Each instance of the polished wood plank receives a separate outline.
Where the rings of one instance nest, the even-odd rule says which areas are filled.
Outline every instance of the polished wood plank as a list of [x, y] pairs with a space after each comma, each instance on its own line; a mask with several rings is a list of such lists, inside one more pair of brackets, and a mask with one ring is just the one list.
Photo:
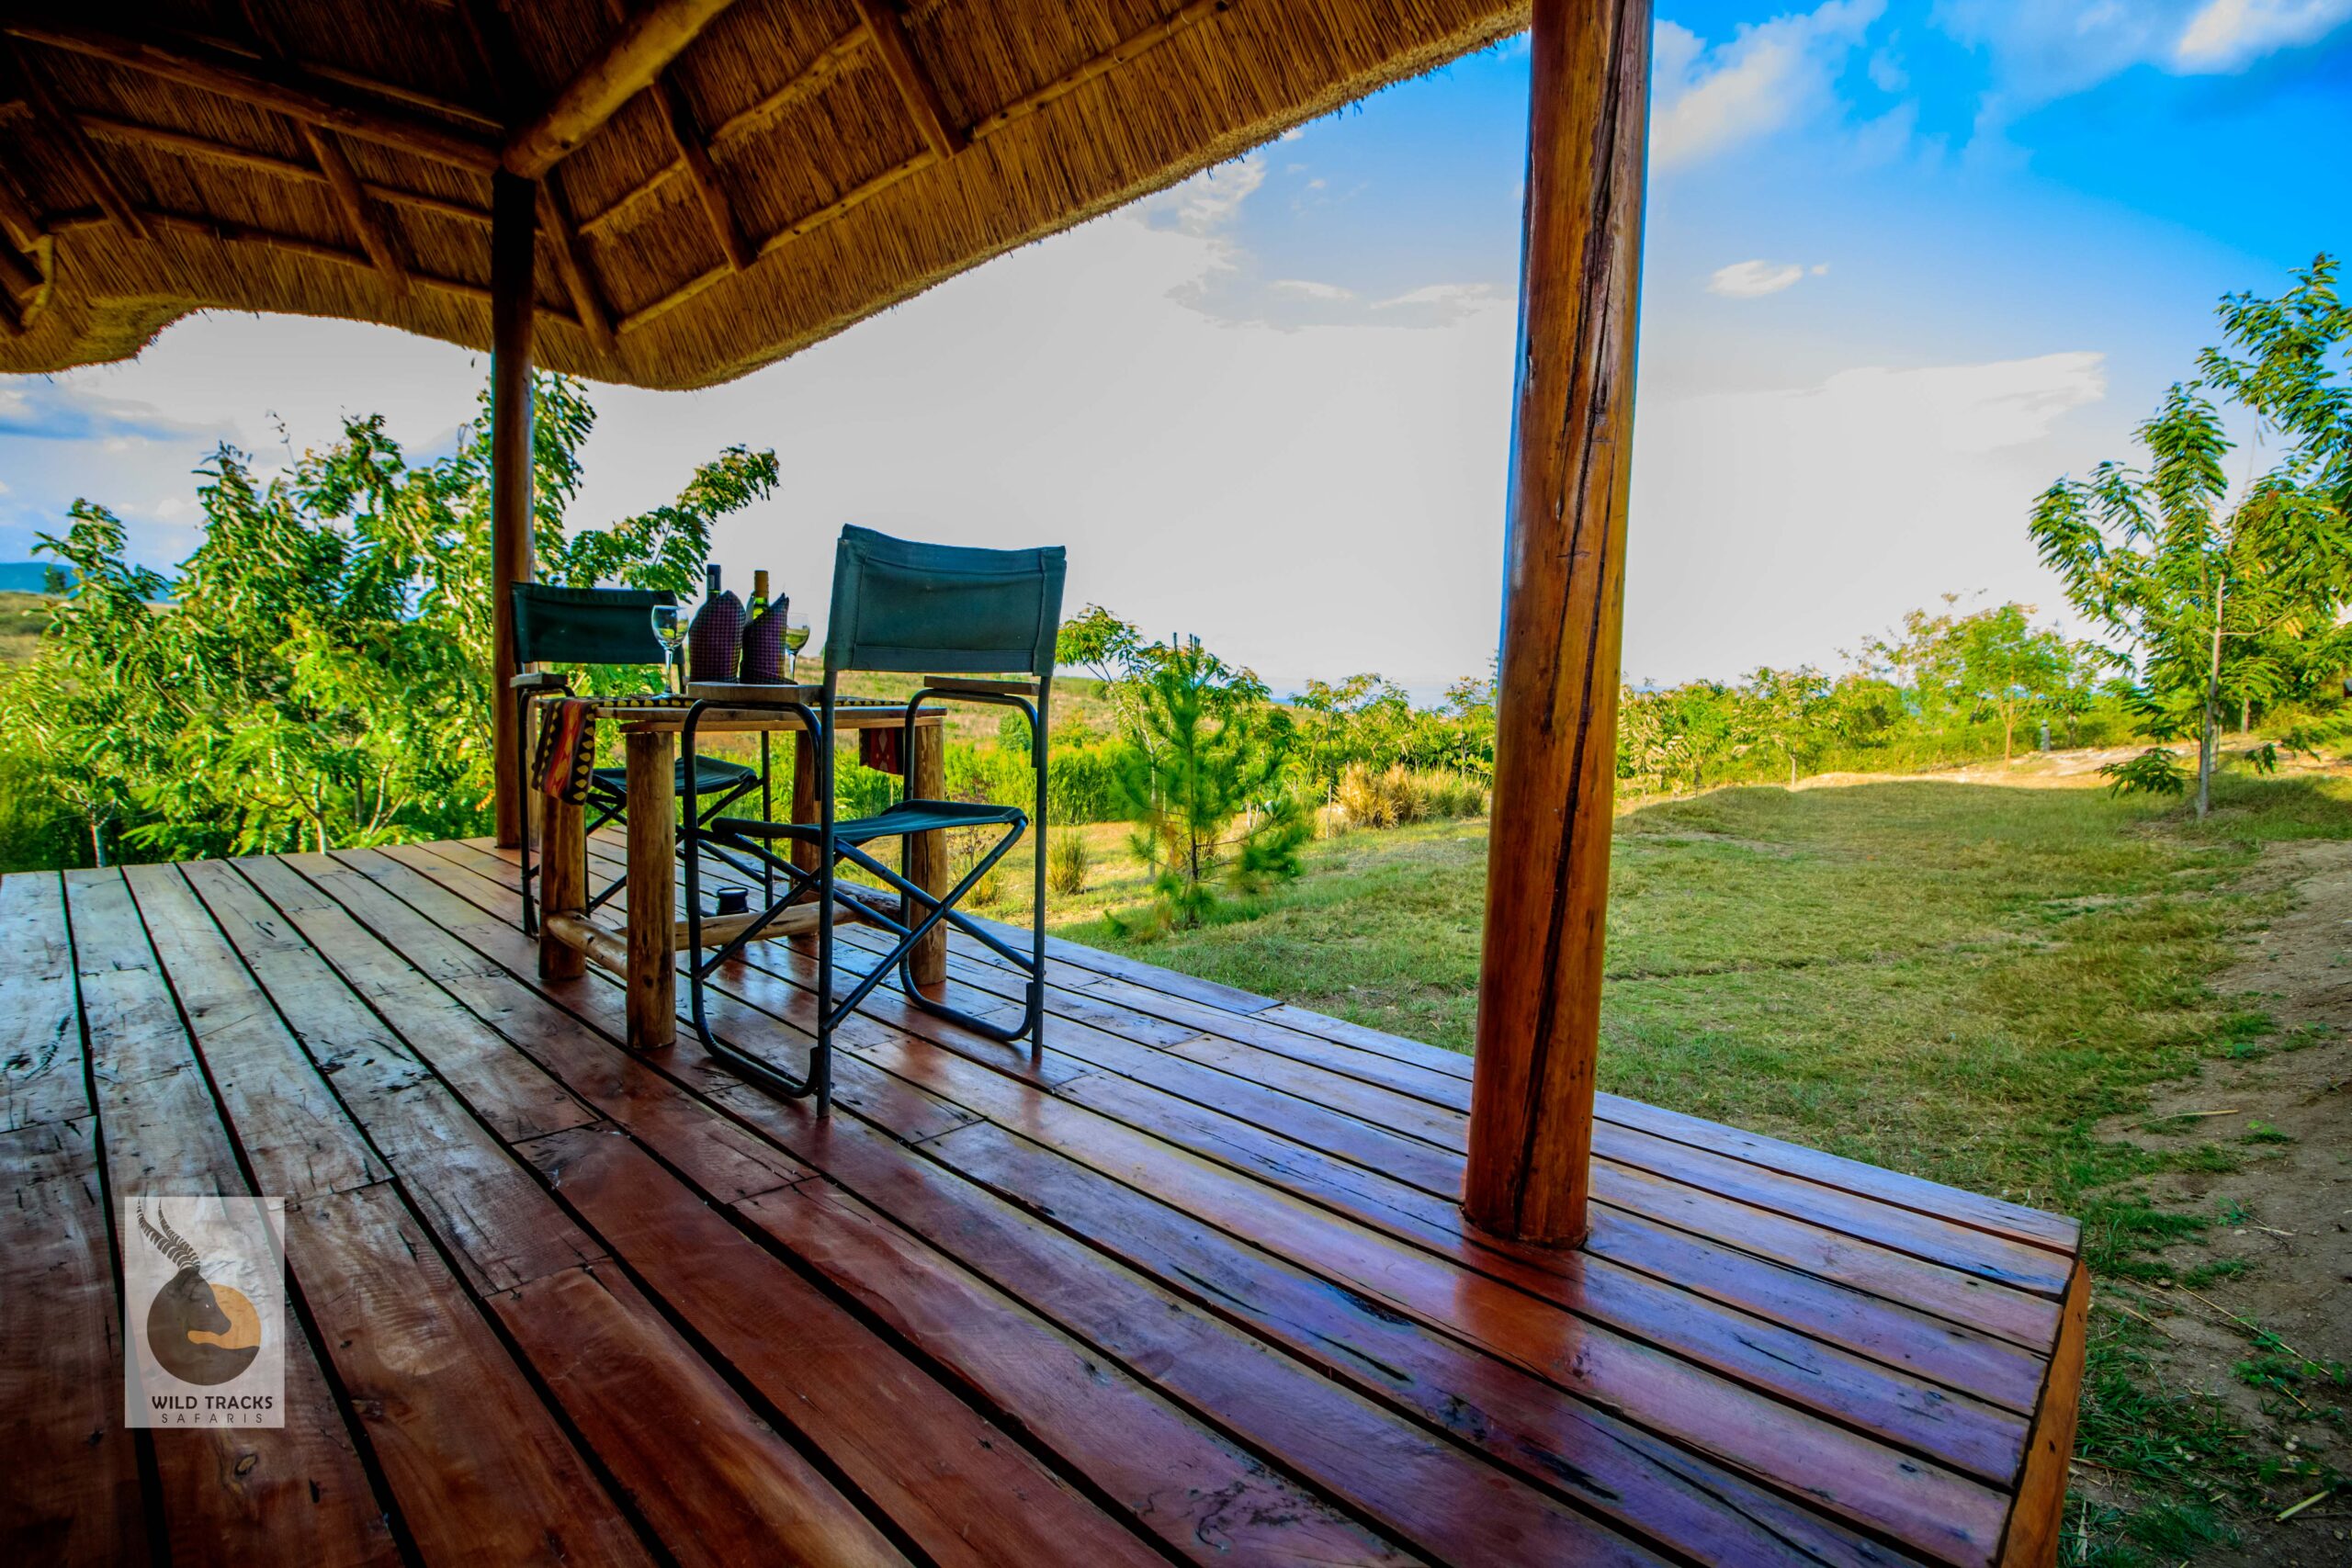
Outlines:
[[2047, 1568], [2057, 1561], [2077, 1425], [2087, 1339], [2087, 1318], [2092, 1285], [2086, 1267], [2076, 1262], [2066, 1292], [2064, 1320], [2055, 1348], [2000, 1557], [2001, 1568]]
[[945, 1564], [1035, 1561], [1138, 1565], [1164, 1561], [1145, 1542], [1038, 1461], [1013, 1435], [958, 1402], [890, 1346], [735, 1229], [620, 1133], [576, 1129], [523, 1145], [554, 1190], [644, 1280], [787, 1422], [836, 1465], [934, 1561]]
[[84, 1060], [72, 956], [66, 931], [62, 882], [57, 874], [26, 872], [0, 876], [0, 949], [9, 959], [0, 970], [0, 1132], [85, 1116], [90, 1109], [83, 1078]]
[[0, 1299], [10, 1304], [0, 1317], [0, 1454], [6, 1455], [7, 1479], [0, 1487], [0, 1537], [16, 1561], [76, 1568], [139, 1561], [149, 1550], [133, 1437], [124, 1421], [124, 1349], [91, 1116], [72, 1121], [52, 1118], [0, 1134], [0, 1171], [6, 1171], [10, 1199], [0, 1213]]
[[[595, 1269], [603, 1249], [548, 1196], [533, 1173], [465, 1119], [465, 1110], [508, 1122], [519, 1096], [511, 1083], [477, 1073], [469, 1080], [486, 1099], [464, 1109], [429, 1081], [366, 1072], [369, 1064], [392, 1058], [387, 1045], [429, 1054], [456, 1029], [492, 1034], [487, 1025], [439, 991], [440, 1006], [422, 1005], [423, 972], [390, 976], [400, 957], [328, 898], [327, 883], [372, 909], [395, 900], [327, 856], [302, 856], [314, 879], [276, 861], [242, 867], [308, 935], [307, 921], [332, 915], [336, 960], [408, 1003], [395, 1015], [410, 1034], [401, 1041], [389, 1027], [362, 1045], [351, 1021], [319, 1006], [292, 1019], [304, 1041], [340, 1051], [337, 1084], [412, 1193], [448, 1194], [424, 1210], [440, 1239], [458, 1258], [618, 1490], [673, 1554], [686, 1561], [739, 1562], [753, 1552], [819, 1563], [898, 1562], [898, 1554], [857, 1509], [741, 1404], [625, 1283]], [[499, 1044], [516, 1078], [555, 1081], [502, 1038]], [[680, 1430], [695, 1433], [697, 1463], [681, 1467], [674, 1439]], [[609, 1507], [593, 1483], [580, 1501], [588, 1515]], [[475, 976], [473, 967], [458, 962], [442, 968], [455, 984]], [[685, 1147], [708, 1144], [707, 1127], [682, 1132]], [[789, 1161], [772, 1158], [756, 1168], [799, 1172]], [[712, 1164], [706, 1147], [688, 1163]], [[566, 1115], [560, 1127], [587, 1124]], [[587, 1111], [566, 1093], [562, 1104]]]
[[[286, 1427], [211, 1429], [158, 1434], [153, 1442], [161, 1522], [175, 1537], [202, 1542], [224, 1559], [254, 1562], [293, 1560], [320, 1564], [374, 1564], [398, 1562], [387, 1502], [377, 1495], [308, 1336], [296, 1332], [288, 1338]], [[174, 1001], [119, 871], [66, 873], [81, 997], [99, 1093], [109, 1192], [249, 1191]]]
[[560, 1404], [668, 1552], [680, 1563], [725, 1568], [752, 1562], [813, 1568], [881, 1568], [909, 1561], [886, 1533], [733, 1388], [617, 1269], [581, 1266], [493, 1297], [491, 1305]]
[[1088, 1346], [1059, 1332], [1027, 1309], [831, 1183], [808, 1183], [736, 1205], [746, 1220], [791, 1251], [993, 1407], [1003, 1409], [1159, 1538], [1177, 1556], [1204, 1563], [1255, 1562], [1397, 1563], [1414, 1561], [1315, 1495], [1189, 1417]]
[[650, 1563], [651, 1557], [389, 1182], [306, 1200], [288, 1211], [288, 1254], [347, 1395], [401, 1503], [407, 1529], [428, 1561], [478, 1560], [511, 1563]]

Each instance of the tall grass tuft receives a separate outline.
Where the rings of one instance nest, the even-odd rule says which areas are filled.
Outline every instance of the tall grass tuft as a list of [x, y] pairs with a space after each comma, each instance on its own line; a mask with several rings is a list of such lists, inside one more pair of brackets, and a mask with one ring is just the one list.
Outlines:
[[1487, 790], [1476, 781], [1451, 773], [1410, 770], [1399, 763], [1377, 773], [1359, 762], [1343, 770], [1333, 798], [1350, 826], [1375, 829], [1479, 815], [1487, 808]]
[[1086, 891], [1093, 865], [1092, 852], [1082, 831], [1065, 829], [1054, 836], [1048, 852], [1047, 884], [1051, 892], [1066, 897], [1077, 897]]

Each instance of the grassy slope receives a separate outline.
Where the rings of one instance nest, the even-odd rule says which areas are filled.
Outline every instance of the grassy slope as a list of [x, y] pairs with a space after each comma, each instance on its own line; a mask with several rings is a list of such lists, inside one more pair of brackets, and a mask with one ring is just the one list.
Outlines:
[[[2094, 1266], [2111, 1280], [2171, 1272], [2154, 1254], [2205, 1223], [2143, 1203], [2132, 1179], [2169, 1165], [2230, 1169], [2243, 1155], [2215, 1143], [2168, 1156], [2100, 1138], [2096, 1123], [2207, 1056], [2297, 1045], [2209, 988], [2233, 936], [2265, 919], [2274, 903], [2232, 886], [2266, 840], [2352, 836], [2352, 777], [2223, 777], [2215, 818], [2199, 829], [2175, 806], [2110, 799], [2102, 790], [1903, 781], [1797, 791], [1748, 787], [1627, 811], [1616, 831], [1600, 1077], [1604, 1088], [1897, 1168], [2081, 1215]], [[1100, 915], [1141, 895], [1137, 873], [1106, 860], [1096, 890], [1057, 909], [1064, 934], [1461, 1050], [1471, 1044], [1486, 845], [1483, 822], [1354, 835], [1315, 846], [1307, 876], [1223, 923], [1136, 944]], [[2136, 1511], [2095, 1510], [2069, 1539], [2068, 1561], [2172, 1563], [2228, 1533], [2209, 1505], [2245, 1516], [2282, 1482], [2277, 1450], [2264, 1459], [2209, 1398], [2152, 1384], [2132, 1355], [2138, 1324], [2103, 1304], [2097, 1319], [2081, 1451], [2136, 1485]]]
[[40, 594], [0, 590], [0, 665], [29, 662], [46, 624], [51, 600]]

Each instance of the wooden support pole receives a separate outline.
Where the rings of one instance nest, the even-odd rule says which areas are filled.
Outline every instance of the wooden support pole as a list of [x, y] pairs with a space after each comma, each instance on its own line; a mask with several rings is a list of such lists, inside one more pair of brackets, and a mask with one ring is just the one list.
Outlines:
[[502, 173], [493, 176], [492, 253], [492, 581], [493, 654], [490, 689], [500, 698], [492, 704], [493, 729], [495, 840], [500, 847], [517, 846], [525, 828], [523, 792], [526, 786], [514, 760], [514, 707], [504, 697], [512, 678], [521, 671], [516, 660], [511, 588], [533, 579], [533, 499], [531, 376], [536, 299], [534, 288], [537, 183]]
[[1585, 1236], [1612, 801], [1645, 132], [1650, 0], [1534, 0], [1532, 36], [1532, 92], [1524, 215], [1523, 267], [1489, 868], [1464, 1212], [1488, 1234], [1546, 1245], [1575, 1246]]
[[558, 94], [542, 114], [510, 136], [502, 153], [503, 166], [512, 173], [536, 178], [600, 130], [628, 100], [648, 87], [732, 0], [655, 0], [618, 28], [599, 52]]
[[[806, 728], [794, 733], [794, 760], [789, 821], [797, 825], [814, 826], [820, 820], [818, 795], [819, 754], [817, 736]], [[816, 843], [795, 840], [790, 842], [789, 860], [800, 871], [812, 873], [820, 869], [820, 852]]]
[[676, 1035], [676, 936], [673, 915], [675, 898], [677, 803], [674, 783], [678, 736], [662, 730], [628, 733], [626, 738], [628, 790], [627, 897], [628, 901], [626, 1030], [627, 1044], [635, 1051], [673, 1044]]
[[[913, 799], [939, 800], [945, 797], [944, 724], [915, 724], [907, 765], [907, 797]], [[934, 831], [909, 836], [907, 879], [933, 896], [944, 894], [954, 886], [955, 876], [945, 833]], [[944, 922], [917, 943], [910, 955], [910, 974], [918, 987], [936, 996], [946, 981], [947, 931]], [[902, 922], [911, 926], [923, 913], [902, 897]]]

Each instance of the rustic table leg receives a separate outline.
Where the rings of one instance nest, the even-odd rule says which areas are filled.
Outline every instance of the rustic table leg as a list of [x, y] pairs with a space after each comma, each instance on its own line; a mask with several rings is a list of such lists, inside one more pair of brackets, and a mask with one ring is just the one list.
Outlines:
[[674, 789], [675, 736], [668, 731], [629, 734], [626, 742], [628, 795], [627, 873], [628, 972], [627, 978], [627, 1038], [629, 1048], [642, 1051], [673, 1043], [676, 1032], [675, 839], [678, 812]]
[[[910, 757], [906, 759], [910, 798], [936, 800], [944, 797], [944, 726], [935, 723], [914, 726]], [[935, 831], [910, 836], [910, 881], [933, 895], [944, 894], [954, 884], [948, 844], [944, 832]], [[911, 974], [917, 985], [929, 993], [944, 987], [947, 931], [943, 922], [916, 945], [911, 955]], [[915, 917], [911, 908], [901, 917], [910, 924]]]
[[[812, 825], [819, 821], [817, 793], [818, 755], [816, 737], [805, 728], [794, 733], [794, 762], [790, 821], [795, 824]], [[816, 844], [794, 841], [789, 852], [792, 863], [805, 873], [819, 870], [820, 852]]]
[[542, 825], [539, 850], [539, 930], [538, 971], [542, 980], [575, 979], [586, 973], [586, 954], [553, 934], [551, 916], [580, 913], [587, 902], [587, 869], [583, 808], [581, 805], [556, 797], [541, 796]]

